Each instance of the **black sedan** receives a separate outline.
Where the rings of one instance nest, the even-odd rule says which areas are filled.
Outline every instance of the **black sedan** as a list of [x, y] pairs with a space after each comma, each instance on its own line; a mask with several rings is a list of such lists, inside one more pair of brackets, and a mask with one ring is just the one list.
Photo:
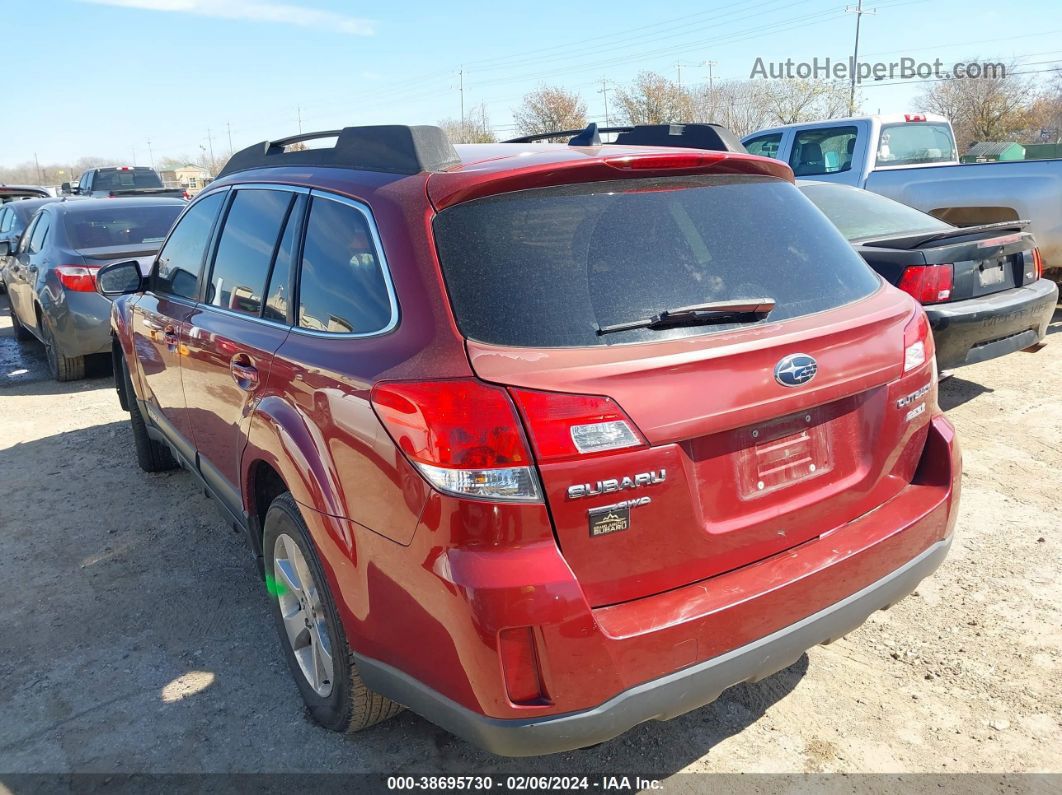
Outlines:
[[[13, 200], [0, 205], [0, 242], [8, 242], [8, 252], [14, 252], [22, 234], [35, 212], [43, 205], [58, 200], [50, 197]], [[0, 256], [0, 292], [6, 291], [2, 275], [8, 260], [7, 256]]]
[[797, 186], [843, 233], [872, 268], [887, 281], [914, 296], [924, 305], [934, 333], [938, 366], [943, 370], [976, 363], [1034, 346], [1043, 339], [1058, 300], [1058, 285], [1042, 278], [1042, 263], [1032, 235], [1023, 231], [1028, 222], [1018, 221], [959, 228], [888, 198], [851, 186], [799, 180]]

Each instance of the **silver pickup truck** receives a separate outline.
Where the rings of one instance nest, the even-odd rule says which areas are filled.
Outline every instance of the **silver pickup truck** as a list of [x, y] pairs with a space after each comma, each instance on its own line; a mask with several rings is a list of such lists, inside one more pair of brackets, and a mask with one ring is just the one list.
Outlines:
[[782, 159], [791, 165], [797, 177], [846, 184], [866, 189], [901, 202], [960, 227], [1028, 218], [1044, 263], [1045, 275], [1062, 282], [1062, 159], [959, 164], [953, 129], [946, 118], [932, 114], [894, 114], [857, 117], [794, 124], [757, 131], [741, 140], [750, 153]]

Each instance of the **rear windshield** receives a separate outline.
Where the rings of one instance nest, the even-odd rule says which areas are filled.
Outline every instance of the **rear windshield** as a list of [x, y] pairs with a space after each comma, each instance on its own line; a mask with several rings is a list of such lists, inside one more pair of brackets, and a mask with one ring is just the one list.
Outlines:
[[66, 215], [65, 224], [69, 243], [75, 250], [128, 245], [160, 246], [184, 205], [147, 206], [108, 208], [109, 202], [101, 202], [102, 208], [89, 210], [81, 208]]
[[112, 171], [99, 171], [94, 175], [91, 185], [91, 191], [104, 191], [160, 188], [164, 187], [159, 176], [152, 170], [114, 170]]
[[843, 185], [820, 183], [799, 186], [801, 190], [840, 230], [850, 241], [892, 237], [927, 232], [942, 232], [955, 228], [950, 225], [916, 209], [868, 191]]
[[663, 311], [707, 302], [766, 297], [777, 303], [768, 320], [782, 320], [834, 308], [869, 295], [880, 282], [831, 223], [790, 183], [766, 177], [712, 176], [601, 182], [513, 192], [464, 203], [440, 212], [434, 223], [436, 243], [457, 321], [466, 337], [495, 344], [538, 347], [596, 346], [696, 336], [736, 328], [738, 324], [642, 329], [599, 335], [600, 327], [638, 320]]
[[913, 122], [883, 126], [880, 134], [876, 162], [876, 166], [895, 166], [957, 161], [957, 154], [951, 129], [947, 124], [936, 123]]

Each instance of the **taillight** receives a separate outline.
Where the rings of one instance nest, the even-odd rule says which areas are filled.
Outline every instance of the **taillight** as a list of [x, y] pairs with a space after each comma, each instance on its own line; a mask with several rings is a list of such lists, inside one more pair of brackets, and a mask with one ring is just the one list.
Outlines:
[[395, 443], [436, 489], [454, 495], [490, 500], [532, 502], [541, 502], [541, 493], [529, 450], [512, 403], [505, 390], [471, 379], [420, 382], [394, 382], [377, 384], [370, 393], [372, 406]]
[[64, 288], [78, 292], [96, 292], [96, 276], [99, 266], [84, 266], [62, 265], [55, 268], [60, 281]]
[[900, 280], [898, 287], [911, 295], [921, 303], [928, 304], [945, 301], [950, 298], [953, 285], [953, 266], [948, 263], [938, 265], [912, 266], [905, 268]]
[[190, 201], [191, 197], [191, 195], [187, 190], [183, 190], [185, 191], [182, 191], [182, 198], [186, 201]]
[[546, 697], [537, 656], [533, 631], [531, 627], [501, 629], [498, 636], [498, 649], [506, 690], [510, 701], [517, 704], [540, 704], [546, 702]]
[[604, 163], [613, 168], [625, 170], [650, 170], [693, 169], [720, 162], [726, 158], [726, 153], [714, 152], [682, 152], [656, 155], [635, 155], [605, 158]]
[[921, 366], [933, 355], [934, 349], [928, 318], [924, 310], [920, 306], [904, 328], [904, 361], [903, 372], [906, 373]]
[[1032, 248], [1032, 254], [1035, 276], [1034, 281], [1042, 278], [1044, 269], [1043, 264], [1043, 258], [1039, 248]]
[[905, 122], [926, 122], [928, 117], [923, 113], [917, 113], [915, 114], [905, 114], [904, 116]]
[[646, 442], [633, 423], [616, 403], [608, 397], [536, 391], [511, 388], [510, 391], [525, 421], [538, 459], [542, 462], [576, 458], [624, 449], [631, 449], [646, 446]]

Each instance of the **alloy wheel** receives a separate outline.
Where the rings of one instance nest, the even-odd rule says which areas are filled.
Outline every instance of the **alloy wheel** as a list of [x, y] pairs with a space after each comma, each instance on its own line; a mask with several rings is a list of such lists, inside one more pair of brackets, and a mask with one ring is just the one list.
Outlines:
[[333, 682], [333, 647], [319, 590], [299, 545], [290, 535], [280, 533], [274, 545], [273, 559], [278, 605], [288, 641], [306, 681], [319, 696], [326, 697], [331, 693]]

